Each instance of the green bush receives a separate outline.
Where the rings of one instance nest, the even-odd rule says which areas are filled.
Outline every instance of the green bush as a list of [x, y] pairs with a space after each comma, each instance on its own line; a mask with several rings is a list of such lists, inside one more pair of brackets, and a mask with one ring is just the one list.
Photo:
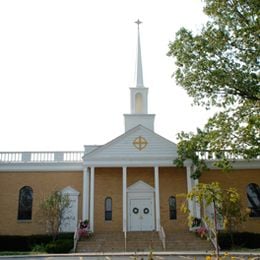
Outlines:
[[234, 239], [235, 245], [242, 247], [253, 249], [260, 248], [260, 233], [254, 233], [244, 232], [242, 233], [236, 233], [236, 236], [235, 234]]
[[70, 251], [73, 247], [73, 240], [69, 239], [60, 239], [55, 241], [54, 241], [47, 244], [45, 248], [47, 253], [66, 253], [70, 252]]
[[20, 252], [26, 251], [30, 251], [30, 247], [29, 243], [28, 238], [27, 236], [0, 236], [0, 251], [22, 251]]
[[33, 252], [37, 252], [35, 253], [39, 252], [44, 253], [46, 252], [46, 248], [44, 247], [47, 247], [43, 244], [37, 244], [33, 246], [31, 250]]
[[[234, 245], [233, 246], [237, 247], [241, 247], [245, 248], [254, 249], [260, 248], [260, 233], [241, 232], [237, 232], [233, 234], [234, 241]], [[229, 233], [221, 232], [218, 236], [218, 240], [221, 250], [228, 250], [232, 249], [232, 243], [231, 238]]]
[[222, 232], [218, 234], [218, 240], [219, 246], [221, 249], [222, 250], [228, 250], [232, 248], [232, 243], [230, 235], [227, 233]]
[[[0, 236], [0, 251], [18, 251], [22, 252], [29, 251], [33, 250], [36, 245], [45, 245], [51, 242], [53, 238], [49, 235], [41, 235], [21, 236], [13, 236], [3, 235], [5, 236]], [[58, 239], [68, 239], [72, 241], [73, 244], [73, 233], [63, 233], [59, 234]]]

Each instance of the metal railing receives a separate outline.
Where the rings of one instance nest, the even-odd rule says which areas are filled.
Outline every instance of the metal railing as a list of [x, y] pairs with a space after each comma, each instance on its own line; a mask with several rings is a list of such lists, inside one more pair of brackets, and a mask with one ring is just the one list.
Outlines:
[[163, 226], [160, 226], [159, 235], [159, 237], [162, 243], [163, 249], [166, 250], [166, 237], [165, 232]]
[[0, 152], [0, 164], [3, 163], [47, 163], [54, 162], [52, 163], [63, 162], [81, 162], [84, 154], [84, 152], [78, 151], [72, 151], [56, 152], [58, 151], [52, 152], [44, 152], [38, 151], [36, 152]]
[[74, 234], [74, 238], [73, 236], [74, 240], [73, 250], [74, 254], [76, 252], [77, 244], [79, 239], [79, 235], [78, 231], [80, 227], [80, 222], [79, 222], [76, 228]]
[[126, 253], [127, 250], [127, 231], [124, 231], [124, 247]]
[[216, 251], [216, 253], [219, 249], [217, 242], [217, 235], [213, 228], [208, 225], [204, 218], [202, 218], [202, 226], [203, 226], [207, 229], [208, 235], [208, 237], [213, 245]]
[[[236, 154], [231, 150], [224, 150], [217, 152], [213, 152], [205, 150], [206, 151], [198, 151], [196, 152], [200, 159], [207, 160], [218, 160], [224, 157], [225, 158], [229, 160], [244, 160], [245, 158], [241, 155]], [[256, 159], [260, 159], [260, 155], [255, 158]]]

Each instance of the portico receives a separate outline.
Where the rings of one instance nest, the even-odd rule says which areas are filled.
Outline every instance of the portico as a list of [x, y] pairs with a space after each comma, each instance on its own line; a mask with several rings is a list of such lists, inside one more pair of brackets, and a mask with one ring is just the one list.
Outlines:
[[[160, 201], [159, 178], [159, 167], [157, 166], [152, 167], [154, 174], [153, 178], [154, 180], [154, 186], [150, 186], [150, 185], [140, 180], [129, 186], [127, 180], [127, 176], [129, 167], [123, 166], [121, 167], [122, 177], [122, 231], [149, 231], [159, 231], [160, 227]], [[84, 186], [83, 195], [83, 203], [82, 207], [83, 211], [83, 219], [90, 219], [90, 228], [92, 232], [94, 232], [95, 218], [94, 206], [95, 200], [95, 193], [94, 189], [95, 185], [95, 167], [90, 167], [84, 169], [83, 188]], [[148, 218], [150, 222], [149, 226], [144, 227], [143, 225], [132, 227], [131, 223], [135, 217], [135, 222], [144, 218], [146, 223]], [[133, 212], [133, 208], [137, 208], [138, 212]], [[140, 167], [139, 169], [141, 172], [144, 167]], [[139, 206], [141, 207], [139, 210]]]

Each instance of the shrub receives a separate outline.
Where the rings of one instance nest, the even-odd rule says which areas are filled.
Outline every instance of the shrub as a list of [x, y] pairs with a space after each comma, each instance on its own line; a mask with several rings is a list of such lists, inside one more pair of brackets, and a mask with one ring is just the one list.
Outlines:
[[27, 236], [0, 236], [0, 251], [22, 251], [20, 252], [26, 251], [30, 251], [30, 248], [28, 238]]
[[[34, 250], [35, 245], [45, 245], [51, 242], [52, 240], [52, 236], [48, 235], [41, 235], [21, 236], [15, 236], [4, 235], [0, 236], [0, 251], [19, 251], [21, 252]], [[72, 241], [73, 244], [73, 233], [63, 233], [59, 234], [58, 239], [67, 239]]]
[[43, 244], [38, 244], [33, 246], [31, 251], [37, 253], [35, 252], [40, 252], [45, 253], [46, 251], [45, 245]]
[[[237, 247], [241, 247], [253, 249], [260, 248], [260, 233], [241, 232], [237, 232], [233, 234], [234, 240], [234, 244], [233, 246]], [[218, 234], [218, 240], [221, 250], [228, 250], [232, 248], [232, 243], [231, 239], [230, 234], [225, 232], [222, 232]]]
[[41, 244], [45, 245], [50, 242], [52, 241], [52, 237], [49, 235], [31, 235], [33, 236], [28, 236], [28, 240], [30, 249], [31, 250], [37, 245], [41, 245]]
[[232, 248], [232, 241], [230, 235], [227, 233], [222, 232], [218, 234], [218, 240], [219, 246], [221, 249], [222, 250], [228, 250]]
[[55, 241], [54, 241], [47, 244], [45, 248], [47, 253], [66, 253], [70, 252], [70, 251], [73, 247], [73, 240], [69, 239], [60, 239]]

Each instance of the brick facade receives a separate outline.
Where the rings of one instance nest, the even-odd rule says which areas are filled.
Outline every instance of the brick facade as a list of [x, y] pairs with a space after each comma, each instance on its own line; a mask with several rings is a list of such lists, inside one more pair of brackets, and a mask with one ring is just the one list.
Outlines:
[[[250, 183], [255, 183], [260, 185], [260, 169], [241, 169], [239, 170], [232, 170], [225, 172], [218, 170], [211, 170], [203, 173], [200, 179], [200, 182], [204, 183], [219, 182], [223, 188], [227, 188], [232, 187], [236, 188], [238, 192], [241, 196], [242, 202], [242, 206], [247, 209], [248, 205], [246, 192], [247, 186]], [[260, 232], [260, 219], [256, 218], [248, 217], [247, 221], [241, 226], [239, 228], [241, 231]]]
[[[11, 172], [0, 172], [0, 189], [1, 193], [0, 200], [0, 210], [1, 214], [0, 223], [0, 235], [6, 234], [11, 235], [25, 235], [46, 233], [44, 225], [39, 223], [38, 210], [38, 206], [43, 197], [55, 190], [61, 190], [66, 187], [69, 186], [80, 192], [79, 198], [78, 213], [79, 218], [81, 218], [82, 206], [82, 172], [32, 172], [28, 173], [18, 172], [19, 173]], [[20, 221], [17, 220], [18, 209], [19, 191], [23, 186], [30, 186], [33, 190], [33, 201], [32, 220]]]
[[[0, 201], [1, 212], [0, 225], [0, 235], [6, 234], [13, 235], [24, 235], [44, 233], [46, 232], [44, 227], [37, 218], [39, 202], [43, 196], [48, 194], [54, 190], [61, 190], [66, 187], [69, 186], [80, 192], [78, 204], [78, 218], [81, 219], [82, 214], [83, 172], [80, 171], [76, 172], [30, 172], [26, 173], [20, 172], [0, 172], [0, 188], [1, 192]], [[95, 168], [95, 173], [94, 228], [95, 232], [101, 232], [122, 231], [122, 168]], [[171, 232], [183, 230], [187, 230], [187, 217], [179, 210], [184, 199], [181, 195], [187, 192], [186, 168], [164, 167], [159, 167], [159, 174], [160, 204], [160, 212], [161, 224], [167, 232]], [[241, 195], [244, 208], [248, 207], [247, 206], [246, 188], [249, 183], [260, 183], [260, 174], [259, 170], [233, 170], [227, 173], [216, 170], [211, 170], [202, 174], [200, 182], [209, 183], [215, 181], [220, 182], [223, 187], [235, 187]], [[19, 190], [24, 186], [30, 186], [33, 190], [33, 209], [31, 221], [17, 221]], [[129, 167], [127, 170], [127, 187], [128, 187], [140, 180], [154, 187], [154, 168], [150, 167]], [[257, 218], [249, 218], [248, 221], [239, 229], [245, 231], [260, 232], [260, 220]], [[168, 200], [171, 195], [177, 197], [177, 219], [169, 220], [169, 207]], [[112, 197], [112, 221], [105, 221], [105, 197]]]

